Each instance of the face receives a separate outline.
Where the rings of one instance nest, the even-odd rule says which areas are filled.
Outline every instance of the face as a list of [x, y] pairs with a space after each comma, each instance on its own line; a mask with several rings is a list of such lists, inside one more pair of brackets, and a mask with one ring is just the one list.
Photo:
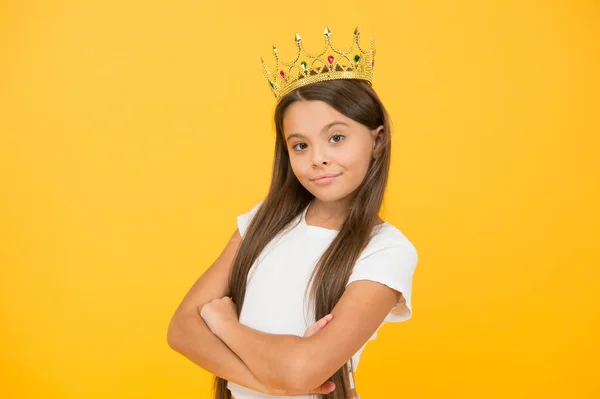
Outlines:
[[323, 101], [296, 101], [288, 107], [283, 117], [283, 129], [293, 171], [302, 185], [318, 199], [327, 202], [340, 201], [352, 194], [362, 182], [366, 174], [372, 158], [376, 153], [382, 135], [383, 125], [373, 130], [345, 116]]

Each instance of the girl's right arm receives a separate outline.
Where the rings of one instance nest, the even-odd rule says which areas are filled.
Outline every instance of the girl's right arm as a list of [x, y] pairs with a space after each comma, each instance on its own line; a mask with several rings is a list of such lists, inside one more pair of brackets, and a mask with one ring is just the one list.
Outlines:
[[172, 317], [168, 327], [167, 340], [170, 347], [204, 369], [220, 377], [251, 389], [266, 393], [271, 393], [269, 388], [259, 381], [241, 359], [213, 334], [199, 314], [199, 309], [206, 303], [216, 298], [220, 298], [229, 295], [228, 284], [229, 273], [237, 250], [241, 242], [240, 231], [236, 229], [222, 252], [212, 265], [204, 272], [187, 293]]
[[[285, 392], [268, 387], [259, 380], [239, 357], [210, 330], [198, 312], [205, 303], [217, 298], [221, 298], [229, 295], [228, 282], [230, 271], [238, 248], [241, 242], [241, 236], [237, 228], [221, 254], [193, 285], [180, 304], [171, 319], [168, 329], [167, 340], [170, 347], [204, 369], [224, 379], [257, 391], [273, 395], [293, 395], [304, 394], [300, 392]], [[332, 383], [326, 383], [316, 388], [310, 393], [328, 393], [333, 389]], [[329, 320], [321, 320], [307, 331], [307, 335], [312, 335], [325, 326]]]

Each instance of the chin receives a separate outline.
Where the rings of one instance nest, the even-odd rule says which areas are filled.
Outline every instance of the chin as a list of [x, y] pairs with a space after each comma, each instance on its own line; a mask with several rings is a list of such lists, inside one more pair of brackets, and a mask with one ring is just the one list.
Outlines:
[[301, 184], [317, 199], [323, 202], [333, 202], [342, 200], [352, 193], [347, 191], [342, 183], [341, 187], [337, 184], [338, 188], [334, 185], [325, 185], [321, 186], [317, 185], [309, 179], [304, 180], [300, 180]]
[[346, 198], [350, 194], [337, 190], [328, 188], [320, 189], [310, 189], [309, 191], [314, 197], [320, 201], [325, 202], [334, 202], [342, 200]]

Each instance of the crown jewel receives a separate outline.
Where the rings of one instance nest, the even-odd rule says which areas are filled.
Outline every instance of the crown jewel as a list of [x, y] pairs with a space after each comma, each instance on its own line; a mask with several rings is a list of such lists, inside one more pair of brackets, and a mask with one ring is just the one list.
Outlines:
[[279, 58], [277, 49], [273, 44], [273, 55], [275, 59], [275, 66], [271, 73], [261, 57], [261, 61], [265, 77], [274, 95], [278, 100], [286, 94], [299, 87], [321, 81], [337, 79], [361, 79], [372, 85], [373, 80], [375, 49], [374, 38], [372, 38], [370, 51], [366, 51], [360, 46], [358, 26], [354, 31], [354, 40], [351, 48], [345, 51], [338, 50], [331, 42], [331, 31], [326, 27], [324, 32], [325, 40], [325, 47], [321, 52], [314, 54], [309, 53], [304, 50], [301, 36], [296, 33], [295, 40], [298, 50], [296, 57], [290, 62], [285, 62]]

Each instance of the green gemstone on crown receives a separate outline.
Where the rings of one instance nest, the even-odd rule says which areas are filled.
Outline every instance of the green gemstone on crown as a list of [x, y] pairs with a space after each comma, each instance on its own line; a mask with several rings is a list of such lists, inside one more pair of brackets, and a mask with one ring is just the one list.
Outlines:
[[355, 63], [358, 63], [360, 59], [360, 56], [359, 55], [355, 55], [354, 58]]
[[273, 87], [274, 89], [274, 85], [270, 80], [269, 83], [272, 89]]
[[302, 68], [305, 69], [307, 68], [307, 63], [304, 61], [302, 61], [301, 64]]

